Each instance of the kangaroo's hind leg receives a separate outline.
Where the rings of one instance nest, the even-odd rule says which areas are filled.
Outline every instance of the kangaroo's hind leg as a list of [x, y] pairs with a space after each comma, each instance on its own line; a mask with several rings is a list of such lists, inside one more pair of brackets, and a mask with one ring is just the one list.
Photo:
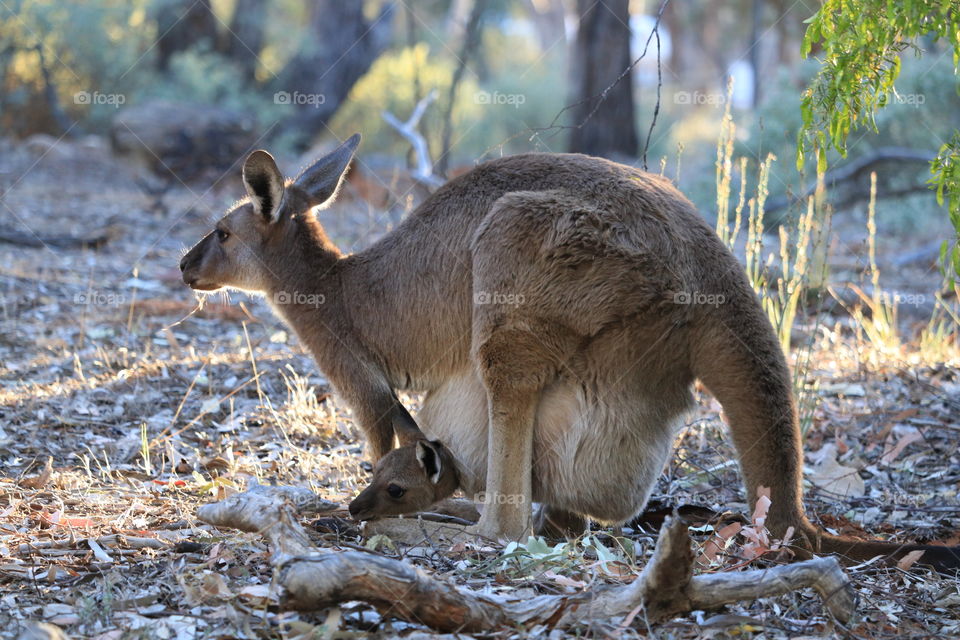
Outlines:
[[495, 329], [475, 349], [475, 359], [488, 395], [488, 450], [484, 512], [477, 526], [479, 534], [490, 538], [517, 540], [531, 533], [532, 475], [534, 421], [541, 391], [550, 377], [550, 369], [540, 352], [540, 345], [536, 339], [522, 330], [502, 328]]
[[562, 540], [566, 538], [576, 538], [587, 531], [587, 519], [580, 515], [561, 509], [547, 505], [541, 505], [534, 515], [534, 534], [553, 540]]
[[492, 538], [516, 540], [532, 532], [532, 485], [534, 424], [543, 389], [556, 379], [558, 372], [575, 352], [582, 338], [557, 318], [555, 297], [549, 290], [552, 281], [550, 264], [536, 248], [552, 227], [550, 222], [562, 208], [550, 196], [518, 193], [505, 195], [495, 203], [472, 241], [474, 285], [472, 357], [487, 394], [489, 424], [485, 508], [477, 529], [478, 533]]

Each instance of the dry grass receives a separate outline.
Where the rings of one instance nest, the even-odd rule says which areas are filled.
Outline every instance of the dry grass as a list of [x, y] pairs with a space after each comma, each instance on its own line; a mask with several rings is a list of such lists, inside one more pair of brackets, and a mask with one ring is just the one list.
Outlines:
[[[175, 265], [182, 250], [239, 190], [234, 183], [198, 198], [184, 187], [165, 197], [165, 211], [152, 213], [124, 165], [101, 153], [81, 164], [65, 152], [28, 170], [37, 157], [20, 149], [0, 160], [0, 169], [24, 179], [7, 191], [4, 222], [15, 223], [11, 210], [33, 228], [88, 229], [93, 218], [114, 216], [126, 233], [99, 253], [2, 248], [2, 327], [0, 335], [0, 637], [14, 637], [27, 620], [53, 620], [74, 637], [102, 638], [285, 637], [353, 637], [376, 629], [387, 635], [411, 635], [424, 629], [395, 622], [358, 603], [314, 614], [284, 612], [275, 607], [263, 542], [255, 535], [216, 530], [195, 520], [196, 505], [245, 487], [252, 480], [308, 486], [328, 499], [345, 505], [367, 479], [362, 437], [317, 370], [262, 302], [234, 296], [232, 307], [211, 305], [178, 323], [194, 306], [192, 295], [178, 283]], [[960, 470], [960, 385], [955, 301], [940, 304], [932, 321], [912, 307], [901, 312], [897, 350], [880, 350], [842, 306], [813, 316], [800, 308], [792, 325], [793, 344], [803, 346], [797, 384], [814, 400], [804, 404], [809, 469], [808, 508], [825, 525], [843, 533], [958, 541]], [[398, 548], [385, 540], [373, 541], [379, 552], [403, 558], [464, 584], [533, 593], [574, 590], [633, 578], [652, 547], [649, 533], [628, 528], [615, 540], [607, 531], [555, 551], [529, 545], [509, 552]], [[851, 570], [862, 598], [862, 619], [847, 633], [866, 637], [957, 636], [960, 602], [957, 581], [921, 572], [864, 568]], [[655, 501], [745, 512], [732, 445], [711, 397], [700, 393], [699, 408], [677, 440], [675, 457], [658, 484]], [[581, 635], [826, 637], [842, 633], [807, 592], [684, 617], [648, 630], [638, 616], [630, 628], [617, 632], [617, 621], [601, 621]], [[836, 231], [829, 280], [836, 291], [872, 278], [860, 219]], [[349, 244], [371, 226], [371, 210], [348, 204], [326, 213], [333, 236]], [[922, 271], [895, 271], [897, 289], [933, 299], [937, 279]], [[735, 539], [714, 570], [730, 570], [743, 541]], [[371, 541], [326, 534], [322, 544], [359, 547]], [[834, 482], [825, 471], [838, 465], [861, 482]], [[550, 629], [516, 630], [519, 635], [548, 637]], [[61, 195], [54, 201], [46, 194], [54, 185]], [[882, 245], [871, 262], [884, 262]]]

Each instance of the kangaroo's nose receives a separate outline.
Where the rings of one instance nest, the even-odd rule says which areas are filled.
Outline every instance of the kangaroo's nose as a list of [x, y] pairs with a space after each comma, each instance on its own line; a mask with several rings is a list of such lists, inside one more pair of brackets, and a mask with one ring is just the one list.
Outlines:
[[179, 265], [179, 267], [181, 271], [182, 272], [186, 269], [188, 256], [186, 255], [180, 260]]

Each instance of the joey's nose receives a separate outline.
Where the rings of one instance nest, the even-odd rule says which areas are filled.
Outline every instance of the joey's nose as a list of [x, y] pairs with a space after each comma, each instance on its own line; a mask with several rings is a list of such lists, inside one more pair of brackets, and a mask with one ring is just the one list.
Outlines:
[[179, 267], [182, 273], [186, 268], [188, 255], [184, 255], [182, 259], [181, 259], [179, 263]]
[[362, 491], [361, 494], [350, 503], [348, 507], [348, 510], [352, 518], [357, 521], [361, 521], [369, 519], [369, 511], [367, 501]]
[[358, 517], [361, 510], [358, 506], [355, 499], [349, 504], [348, 509], [351, 517], [355, 520], [361, 519]]

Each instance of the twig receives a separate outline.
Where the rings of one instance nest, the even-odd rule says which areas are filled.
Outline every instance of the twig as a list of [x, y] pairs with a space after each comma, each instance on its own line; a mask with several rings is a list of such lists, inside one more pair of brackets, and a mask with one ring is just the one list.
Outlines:
[[[613, 82], [597, 94], [566, 105], [555, 115], [550, 124], [544, 127], [529, 127], [486, 149], [481, 156], [484, 156], [495, 147], [500, 147], [520, 136], [531, 132], [531, 139], [541, 133], [551, 131], [555, 134], [568, 129], [578, 129], [583, 127], [593, 116], [614, 87], [634, 69], [646, 56], [652, 39], [656, 35], [659, 44], [659, 30], [663, 13], [670, 0], [663, 0], [658, 10], [654, 25], [647, 39], [643, 50], [640, 55], [627, 66]], [[558, 120], [568, 111], [591, 100], [597, 100], [592, 109], [581, 122], [573, 125], [558, 125]], [[658, 100], [656, 111], [659, 112], [659, 86], [658, 89]], [[658, 56], [658, 76], [660, 72], [660, 62]]]
[[[647, 158], [647, 154], [652, 134], [659, 114], [661, 103], [662, 77], [661, 54], [661, 43], [658, 29], [655, 28], [652, 33], [656, 35], [657, 53], [657, 97], [655, 107], [643, 148], [642, 155], [642, 162], [644, 170], [648, 171]], [[664, 7], [666, 6], [666, 2], [664, 2]], [[660, 9], [662, 14], [663, 8]]]

